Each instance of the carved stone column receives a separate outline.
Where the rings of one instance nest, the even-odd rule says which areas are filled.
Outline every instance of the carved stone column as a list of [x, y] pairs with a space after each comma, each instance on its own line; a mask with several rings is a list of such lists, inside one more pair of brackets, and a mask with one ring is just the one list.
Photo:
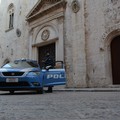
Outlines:
[[33, 29], [30, 29], [29, 32], [29, 59], [32, 59], [32, 46], [33, 34]]
[[58, 20], [58, 27], [59, 35], [58, 36], [59, 40], [58, 43], [59, 41], [59, 46], [57, 46], [57, 52], [56, 50], [57, 54], [55, 55], [57, 55], [57, 59], [60, 60], [64, 61], [64, 34], [63, 30], [64, 26], [63, 28], [64, 25], [63, 20], [64, 22], [64, 18], [63, 17], [59, 17]]

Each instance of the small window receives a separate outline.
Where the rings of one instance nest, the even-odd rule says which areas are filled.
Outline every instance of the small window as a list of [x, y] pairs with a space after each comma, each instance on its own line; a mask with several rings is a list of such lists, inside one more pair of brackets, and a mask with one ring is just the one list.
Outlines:
[[9, 28], [13, 28], [14, 15], [14, 13], [13, 13], [9, 15]]
[[14, 6], [12, 2], [8, 7], [8, 11], [7, 24], [7, 29], [12, 29], [14, 26]]

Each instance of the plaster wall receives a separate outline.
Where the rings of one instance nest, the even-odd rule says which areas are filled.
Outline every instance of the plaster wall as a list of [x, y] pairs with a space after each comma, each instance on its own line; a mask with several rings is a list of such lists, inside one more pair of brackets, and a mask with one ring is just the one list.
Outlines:
[[[25, 20], [26, 16], [30, 10], [36, 2], [37, 0], [32, 1], [30, 0], [1, 0], [0, 9], [0, 42], [0, 57], [1, 61], [0, 62], [0, 66], [3, 65], [5, 60], [8, 59], [10, 61], [14, 60], [15, 59], [24, 58], [28, 58], [28, 45], [27, 47], [28, 41], [28, 26], [26, 21]], [[12, 2], [14, 5], [14, 28], [11, 30], [9, 30], [7, 25], [8, 19], [7, 15], [8, 11], [8, 7]], [[19, 37], [17, 36], [16, 31], [18, 28], [21, 32], [21, 36]]]
[[[44, 30], [45, 26], [43, 25], [48, 25], [47, 27], [51, 32], [50, 41], [48, 39], [48, 44], [52, 40], [55, 38], [56, 44], [57, 45], [56, 50], [57, 59], [60, 60], [60, 57], [65, 62], [65, 66], [67, 73], [67, 87], [109, 87], [112, 83], [112, 74], [111, 61], [110, 46], [112, 39], [120, 34], [120, 0], [77, 0], [80, 6], [80, 10], [75, 13], [72, 9], [72, 4], [73, 0], [66, 0], [67, 2], [65, 11], [63, 13], [63, 9], [59, 9], [52, 12], [48, 15], [42, 18], [39, 18], [29, 24], [26, 20], [26, 16], [37, 2], [39, 0], [1, 0], [0, 7], [0, 62], [0, 66], [3, 65], [6, 59], [10, 61], [20, 58], [30, 58], [37, 59], [37, 50], [34, 46], [37, 42], [40, 46], [45, 44], [41, 39], [42, 31], [38, 33], [39, 29]], [[8, 18], [7, 17], [7, 8], [12, 2], [15, 7], [14, 29], [8, 31], [7, 22]], [[17, 36], [16, 31], [18, 28], [22, 32], [20, 37]], [[61, 10], [60, 14], [55, 15], [55, 13], [59, 12]]]
[[[112, 39], [116, 36], [120, 34], [116, 31], [120, 29], [120, 21], [119, 13], [120, 1], [118, 0], [112, 0], [114, 1], [108, 0], [86, 0], [86, 13], [85, 17], [86, 29], [86, 50], [87, 58], [86, 56], [87, 64], [87, 82], [89, 87], [103, 87], [112, 85], [112, 76], [111, 59], [110, 46]], [[93, 4], [94, 2], [94, 6]]]
[[84, 14], [84, 0], [79, 0], [80, 6], [80, 11], [76, 12], [78, 13], [73, 13], [71, 3], [72, 5], [72, 0], [68, 0], [67, 6], [65, 14], [65, 57], [67, 73], [68, 76], [67, 76], [69, 80], [67, 85], [73, 87], [87, 87], [86, 80], [86, 61], [85, 44], [85, 30], [84, 21], [85, 23]]

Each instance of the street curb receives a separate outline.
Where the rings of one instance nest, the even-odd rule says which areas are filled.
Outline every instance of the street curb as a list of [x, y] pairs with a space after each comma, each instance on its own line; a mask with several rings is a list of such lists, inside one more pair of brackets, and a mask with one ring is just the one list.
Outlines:
[[116, 89], [102, 89], [104, 88], [98, 89], [88, 89], [90, 88], [86, 89], [54, 89], [53, 87], [53, 91], [66, 92], [120, 92], [120, 88], [118, 89], [114, 88]]

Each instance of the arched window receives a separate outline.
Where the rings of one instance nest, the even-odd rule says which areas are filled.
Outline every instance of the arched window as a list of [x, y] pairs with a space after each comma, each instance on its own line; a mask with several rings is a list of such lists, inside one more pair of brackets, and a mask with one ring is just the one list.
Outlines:
[[14, 28], [13, 27], [14, 23], [13, 25], [14, 21], [14, 6], [12, 2], [8, 7], [8, 29]]

